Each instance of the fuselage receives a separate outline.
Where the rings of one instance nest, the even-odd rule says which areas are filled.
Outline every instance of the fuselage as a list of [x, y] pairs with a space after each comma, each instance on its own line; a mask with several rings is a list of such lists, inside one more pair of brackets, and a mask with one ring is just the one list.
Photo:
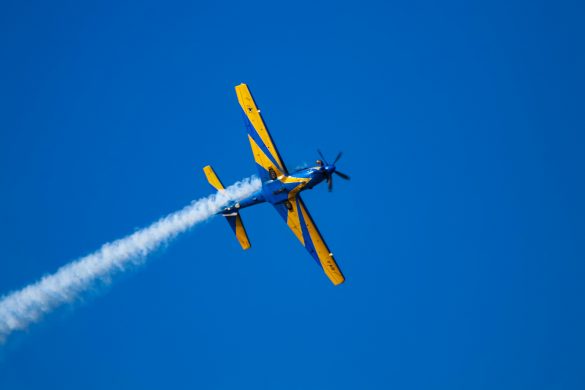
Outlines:
[[251, 195], [241, 200], [228, 203], [219, 213], [227, 213], [254, 205], [260, 203], [267, 202], [273, 204], [285, 203], [286, 202], [300, 192], [312, 188], [327, 179], [328, 174], [330, 174], [335, 170], [335, 166], [330, 165], [326, 166], [320, 165], [302, 169], [296, 171], [289, 175], [283, 175], [272, 180], [265, 181], [260, 189]]

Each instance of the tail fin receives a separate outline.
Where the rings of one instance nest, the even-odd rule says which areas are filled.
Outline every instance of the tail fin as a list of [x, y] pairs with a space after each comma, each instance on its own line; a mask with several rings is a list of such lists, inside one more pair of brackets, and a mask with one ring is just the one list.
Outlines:
[[[235, 211], [228, 214], [223, 214], [227, 220], [230, 226], [234, 232], [243, 250], [248, 250], [251, 246], [239, 212]], [[203, 168], [203, 169], [207, 179], [211, 186], [212, 186], [219, 191], [223, 191], [224, 187], [223, 185], [213, 170], [211, 166], [207, 166]]]

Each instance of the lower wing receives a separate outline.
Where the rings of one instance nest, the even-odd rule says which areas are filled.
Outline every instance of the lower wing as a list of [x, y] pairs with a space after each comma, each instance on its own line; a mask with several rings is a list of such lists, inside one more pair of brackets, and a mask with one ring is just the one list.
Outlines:
[[299, 194], [287, 202], [280, 204], [275, 204], [274, 206], [292, 231], [302, 244], [315, 259], [330, 280], [336, 285], [343, 283], [345, 279], [334, 258], [324, 241], [321, 235]]

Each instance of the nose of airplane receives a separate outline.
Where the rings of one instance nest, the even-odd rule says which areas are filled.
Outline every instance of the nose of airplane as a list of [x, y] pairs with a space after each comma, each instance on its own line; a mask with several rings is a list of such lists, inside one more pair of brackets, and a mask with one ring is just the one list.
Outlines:
[[335, 165], [327, 165], [325, 166], [325, 170], [328, 174], [332, 174], [335, 170], [336, 169]]

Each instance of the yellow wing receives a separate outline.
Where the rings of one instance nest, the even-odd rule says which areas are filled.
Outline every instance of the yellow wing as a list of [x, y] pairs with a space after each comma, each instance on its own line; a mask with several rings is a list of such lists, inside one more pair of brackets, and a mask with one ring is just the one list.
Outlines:
[[305, 205], [301, 197], [298, 195], [289, 199], [288, 208], [286, 204], [278, 204], [274, 205], [289, 227], [302, 244], [315, 259], [330, 280], [336, 285], [343, 283], [345, 279], [334, 258], [333, 255], [327, 246]]
[[280, 176], [289, 174], [266, 127], [252, 96], [246, 84], [241, 84], [235, 87], [239, 103], [242, 108], [248, 133], [249, 140], [253, 153], [256, 164], [257, 163], [262, 181], [270, 180]]

